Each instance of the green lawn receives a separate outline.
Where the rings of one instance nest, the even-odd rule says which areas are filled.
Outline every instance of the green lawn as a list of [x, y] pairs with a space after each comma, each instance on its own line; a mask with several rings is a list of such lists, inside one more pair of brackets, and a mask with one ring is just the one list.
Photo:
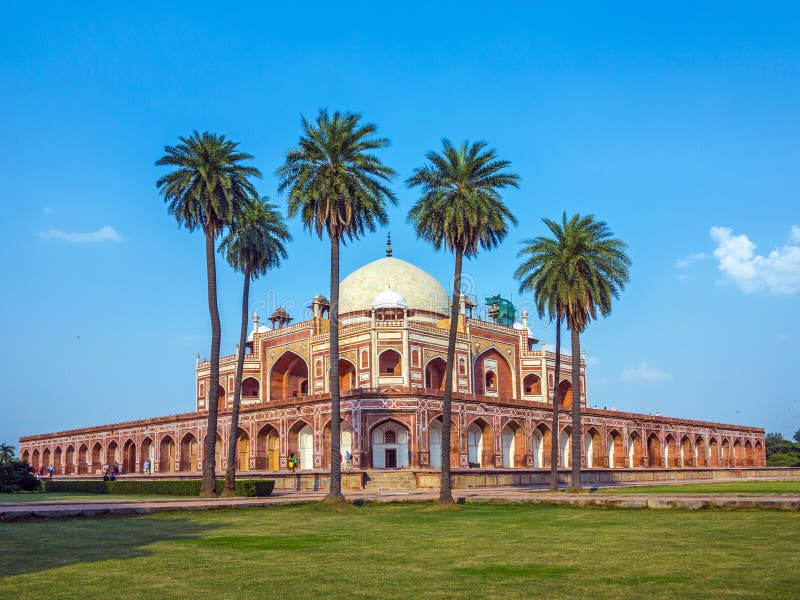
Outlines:
[[800, 596], [800, 572], [794, 564], [800, 541], [800, 513], [784, 511], [664, 510], [606, 509], [519, 505], [464, 505], [450, 511], [439, 511], [429, 504], [399, 504], [351, 507], [342, 513], [333, 513], [316, 504], [129, 517], [0, 523], [0, 596], [11, 598], [145, 598], [490, 598], [563, 597], [719, 598], [724, 596], [786, 598]]
[[116, 494], [103, 494], [87, 493], [65, 492], [21, 492], [23, 493], [5, 494], [0, 494], [0, 504], [42, 502], [61, 502], [124, 501], [151, 500], [168, 500], [180, 498], [176, 496], [154, 495]]
[[681, 494], [694, 493], [701, 494], [712, 493], [735, 494], [800, 494], [800, 481], [758, 481], [750, 480], [744, 481], [709, 483], [686, 483], [662, 485], [615, 487], [599, 488], [591, 490], [592, 493], [607, 494], [655, 494], [666, 493]]

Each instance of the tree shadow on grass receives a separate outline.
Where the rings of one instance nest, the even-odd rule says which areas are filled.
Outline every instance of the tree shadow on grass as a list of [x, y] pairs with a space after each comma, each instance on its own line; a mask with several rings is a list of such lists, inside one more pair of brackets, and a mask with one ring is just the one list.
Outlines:
[[0, 524], [0, 578], [15, 575], [38, 572], [68, 565], [109, 560], [124, 560], [152, 555], [148, 545], [157, 542], [195, 539], [219, 526], [211, 524], [203, 524], [188, 518], [143, 517], [107, 517], [68, 519], [49, 521], [22, 521]]

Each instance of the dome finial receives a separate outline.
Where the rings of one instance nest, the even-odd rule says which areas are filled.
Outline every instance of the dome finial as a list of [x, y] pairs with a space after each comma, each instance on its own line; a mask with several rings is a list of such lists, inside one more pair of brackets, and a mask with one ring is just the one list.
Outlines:
[[391, 240], [391, 236], [390, 232], [388, 233], [387, 234], [387, 242], [386, 253], [386, 257], [391, 257], [392, 255]]

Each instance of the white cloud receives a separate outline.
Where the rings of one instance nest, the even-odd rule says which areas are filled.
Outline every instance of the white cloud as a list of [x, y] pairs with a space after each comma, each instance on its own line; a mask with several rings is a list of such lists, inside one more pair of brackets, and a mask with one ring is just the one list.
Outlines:
[[39, 233], [38, 236], [46, 239], [55, 239], [70, 243], [89, 243], [112, 242], [121, 242], [123, 237], [113, 228], [106, 225], [93, 232], [68, 232], [57, 229], [52, 229]]
[[691, 254], [683, 258], [678, 260], [674, 265], [675, 268], [680, 269], [686, 268], [695, 263], [704, 260], [711, 258], [712, 257], [708, 254], [700, 252]]
[[[793, 294], [800, 291], [800, 245], [787, 244], [771, 252], [766, 256], [755, 254], [756, 245], [745, 235], [734, 235], [732, 229], [725, 227], [711, 227], [710, 236], [718, 244], [713, 254], [719, 260], [719, 270], [723, 273], [745, 293], [754, 293], [765, 289], [774, 294]], [[790, 241], [800, 243], [800, 228], [792, 225]]]
[[672, 379], [672, 375], [659, 369], [649, 366], [647, 362], [642, 361], [637, 367], [623, 369], [619, 378], [624, 382], [653, 382], [668, 381]]
[[598, 365], [600, 362], [599, 358], [592, 356], [588, 356], [586, 359], [586, 365], [589, 366], [593, 366], [591, 367]]
[[607, 385], [609, 382], [607, 378], [605, 377], [599, 377], [595, 378], [591, 378], [591, 383], [594, 385]]
[[53, 209], [50, 207], [45, 206], [45, 207], [42, 208], [42, 212], [45, 214], [51, 214], [53, 213]]

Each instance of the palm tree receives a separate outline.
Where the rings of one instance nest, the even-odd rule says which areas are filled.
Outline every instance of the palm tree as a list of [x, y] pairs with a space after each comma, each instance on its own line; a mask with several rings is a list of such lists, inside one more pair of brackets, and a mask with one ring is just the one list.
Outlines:
[[498, 245], [506, 236], [509, 223], [516, 223], [516, 219], [504, 204], [499, 191], [507, 186], [518, 187], [519, 176], [506, 170], [510, 163], [497, 158], [495, 150], [486, 148], [486, 142], [464, 143], [458, 148], [444, 138], [442, 154], [432, 151], [426, 154], [427, 165], [417, 169], [407, 181], [408, 187], [421, 187], [422, 195], [409, 212], [408, 221], [414, 225], [418, 236], [431, 243], [436, 251], [442, 248], [455, 253], [455, 263], [443, 405], [443, 416], [440, 505], [453, 504], [450, 457], [451, 407], [456, 337], [461, 290], [462, 259], [477, 255], [479, 248], [490, 249]]
[[330, 502], [342, 502], [341, 483], [338, 301], [339, 297], [339, 261], [340, 245], [388, 222], [386, 210], [387, 202], [397, 204], [396, 196], [386, 185], [396, 173], [383, 164], [371, 151], [389, 146], [389, 139], [375, 136], [377, 128], [372, 124], [362, 124], [360, 114], [335, 112], [331, 115], [324, 109], [319, 112], [314, 124], [302, 118], [302, 132], [298, 147], [288, 151], [284, 163], [276, 172], [280, 180], [279, 191], [288, 190], [288, 213], [291, 218], [299, 214], [305, 227], [322, 239], [326, 233], [330, 240], [330, 365], [331, 421], [330, 490], [325, 499]]
[[0, 443], [0, 464], [5, 464], [9, 462], [14, 459], [15, 453], [15, 446], [5, 443]]
[[284, 245], [291, 237], [281, 215], [275, 205], [268, 203], [268, 198], [254, 198], [247, 206], [239, 219], [235, 221], [222, 241], [219, 248], [233, 269], [244, 274], [241, 321], [229, 441], [228, 458], [225, 480], [224, 495], [235, 495], [236, 450], [241, 396], [242, 377], [249, 312], [249, 297], [250, 281], [266, 273], [269, 269], [279, 266], [281, 259], [285, 259], [287, 255]]
[[242, 212], [249, 199], [257, 195], [250, 178], [262, 176], [258, 169], [241, 164], [253, 157], [238, 150], [238, 144], [220, 135], [204, 132], [200, 135], [195, 131], [190, 137], [180, 137], [177, 145], [164, 147], [165, 154], [155, 165], [173, 167], [170, 172], [158, 179], [157, 185], [168, 205], [168, 212], [176, 217], [179, 225], [193, 231], [200, 228], [204, 233], [207, 274], [207, 292], [212, 334], [210, 357], [210, 376], [207, 403], [208, 414], [207, 431], [204, 448], [203, 476], [200, 496], [214, 496], [216, 486], [215, 465], [215, 448], [217, 436], [219, 361], [221, 330], [217, 301], [215, 243], [224, 228], [231, 225]]
[[[527, 257], [515, 272], [515, 278], [520, 281], [520, 292], [532, 291], [539, 318], [549, 317], [556, 324], [555, 372], [552, 401], [551, 450], [551, 471], [550, 490], [558, 490], [559, 433], [558, 412], [559, 399], [558, 393], [561, 369], [561, 326], [564, 318], [565, 292], [566, 283], [562, 273], [566, 261], [563, 250], [556, 239], [541, 236], [536, 238], [523, 241], [524, 247], [517, 256]], [[552, 229], [552, 221], [545, 219], [544, 222]]]
[[[553, 281], [559, 276], [562, 280], [549, 293], [556, 308], [556, 315], [561, 311], [571, 335], [572, 365], [572, 454], [571, 461], [572, 469], [570, 489], [577, 491], [581, 489], [581, 453], [583, 444], [581, 422], [580, 335], [599, 314], [605, 317], [610, 314], [613, 300], [617, 298], [629, 279], [630, 258], [626, 254], [627, 244], [615, 238], [605, 222], [596, 220], [592, 215], [583, 216], [576, 214], [569, 218], [563, 213], [561, 223], [548, 220], [544, 221], [553, 235], [546, 247], [551, 251], [539, 265], [540, 279], [544, 281]], [[548, 304], [548, 309], [552, 309], [554, 304]]]

